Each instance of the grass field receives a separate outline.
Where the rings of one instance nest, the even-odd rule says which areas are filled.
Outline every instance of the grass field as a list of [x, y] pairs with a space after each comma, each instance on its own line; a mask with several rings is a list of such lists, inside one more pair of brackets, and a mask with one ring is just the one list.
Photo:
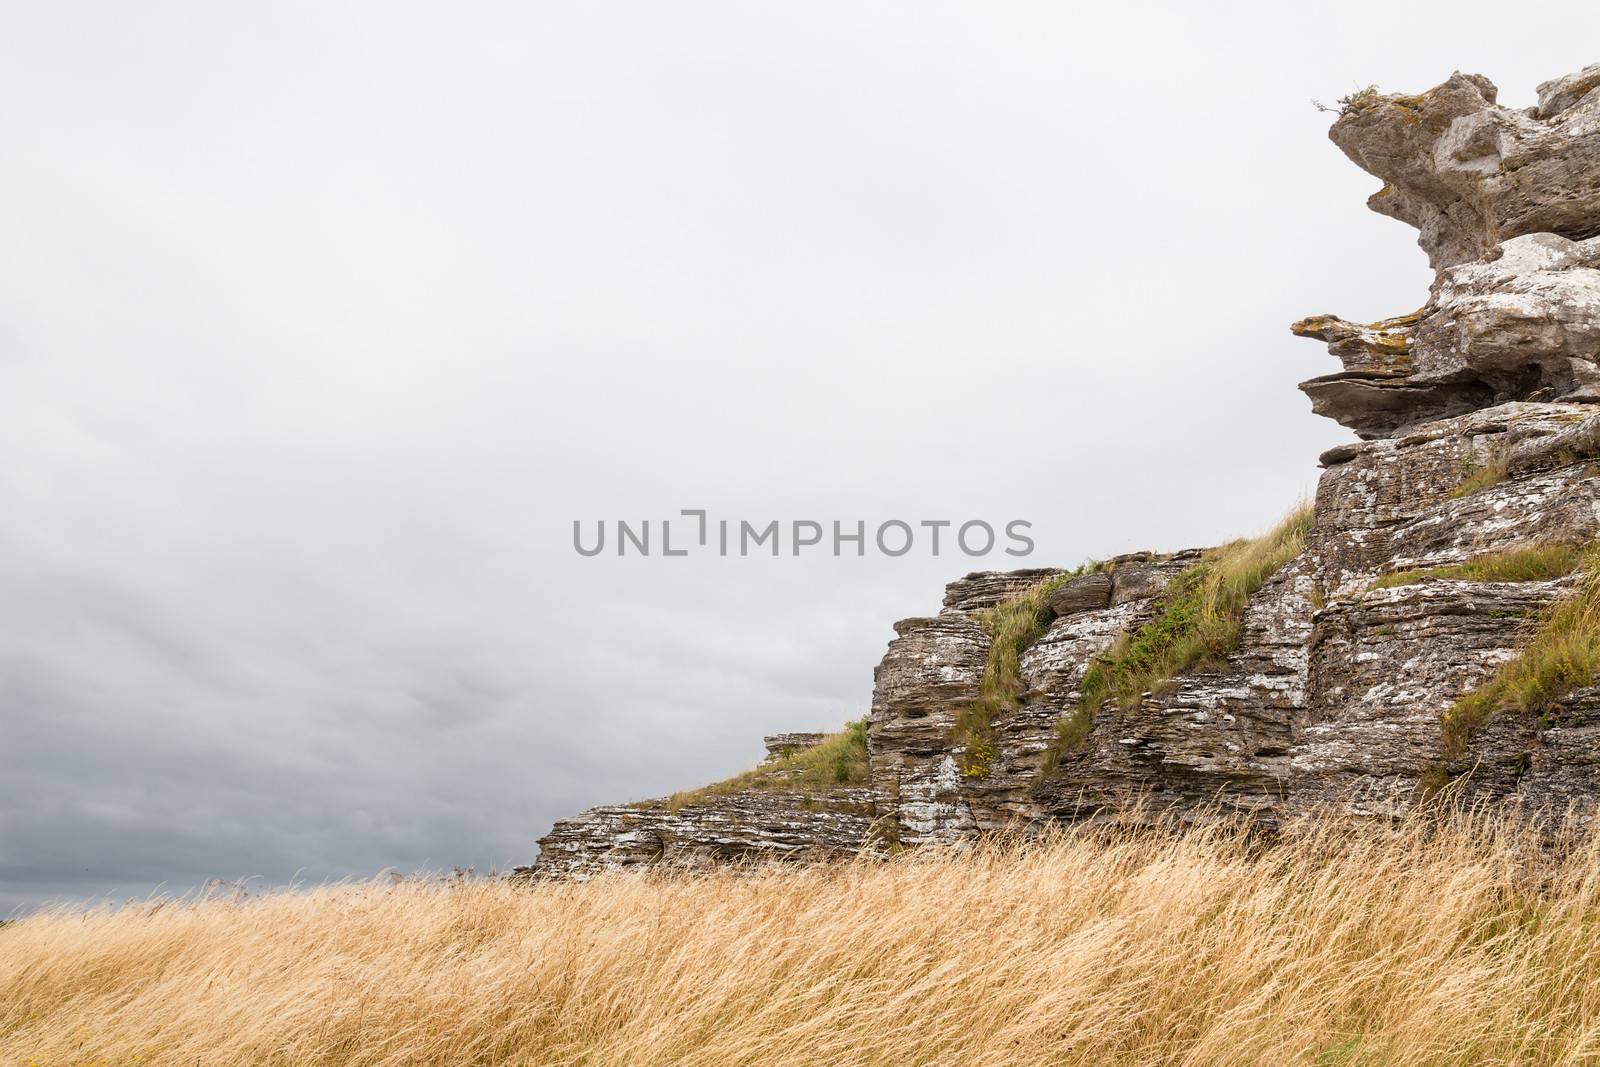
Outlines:
[[1487, 818], [1456, 817], [1391, 831], [1334, 829], [1265, 849], [1229, 827], [1164, 833], [1082, 828], [1039, 840], [836, 865], [703, 876], [606, 877], [584, 884], [422, 881], [344, 886], [244, 900], [217, 899], [41, 913], [0, 928], [0, 1064], [903, 1064], [1373, 1064], [1582, 1063], [1600, 1060], [1600, 847], [1577, 839], [1562, 859], [1544, 858], [1529, 837]]

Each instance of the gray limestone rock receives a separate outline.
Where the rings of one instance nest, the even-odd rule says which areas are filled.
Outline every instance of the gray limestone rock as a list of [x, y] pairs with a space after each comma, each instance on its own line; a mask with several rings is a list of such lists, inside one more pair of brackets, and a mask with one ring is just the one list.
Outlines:
[[1098, 610], [1109, 606], [1113, 590], [1112, 574], [1100, 571], [1072, 579], [1052, 594], [1046, 602], [1046, 606], [1057, 617], [1072, 615], [1083, 611]]
[[514, 873], [543, 877], [585, 878], [605, 871], [661, 865], [684, 868], [768, 860], [811, 860], [847, 857], [883, 849], [885, 839], [874, 831], [878, 823], [877, 797], [871, 790], [842, 788], [821, 794], [752, 790], [707, 798], [675, 809], [666, 801], [595, 808], [557, 823], [541, 841], [537, 864]]
[[772, 760], [814, 747], [822, 742], [826, 735], [816, 732], [792, 732], [766, 736], [763, 740], [767, 753], [767, 759]]
[[1314, 316], [1292, 325], [1295, 334], [1325, 341], [1345, 370], [1301, 383], [1316, 413], [1335, 419], [1366, 437], [1384, 436], [1420, 423], [1520, 399], [1542, 400], [1600, 398], [1600, 239], [1575, 242], [1555, 234], [1539, 233], [1510, 239], [1494, 247], [1484, 258], [1441, 270], [1428, 303], [1418, 313], [1367, 325], [1353, 324], [1331, 315]]
[[1386, 182], [1368, 206], [1414, 226], [1437, 274], [1428, 302], [1419, 312], [1365, 325], [1322, 314], [1294, 323], [1293, 332], [1324, 341], [1344, 369], [1303, 382], [1315, 410], [1370, 438], [1512, 400], [1600, 399], [1600, 178], [1600, 64], [1539, 86], [1539, 106], [1520, 111], [1498, 105], [1496, 87], [1483, 76], [1458, 74], [1418, 96], [1365, 91], [1348, 98], [1329, 136], [1355, 163]]
[[1484, 76], [1457, 73], [1443, 83], [1418, 95], [1366, 92], [1350, 97], [1329, 136], [1353, 162], [1386, 183], [1368, 200], [1369, 208], [1419, 228], [1419, 242], [1435, 270], [1478, 259], [1503, 239], [1545, 231], [1577, 240], [1600, 234], [1600, 90], [1600, 65], [1539, 86], [1540, 105], [1524, 111], [1498, 105], [1496, 87]]

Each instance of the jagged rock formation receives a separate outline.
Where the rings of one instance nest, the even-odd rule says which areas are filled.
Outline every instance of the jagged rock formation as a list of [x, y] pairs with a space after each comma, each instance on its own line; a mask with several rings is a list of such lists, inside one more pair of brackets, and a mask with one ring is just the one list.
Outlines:
[[[1362, 92], [1348, 101], [1330, 136], [1357, 163], [1386, 182], [1370, 206], [1415, 226], [1438, 276], [1421, 311], [1363, 326], [1324, 314], [1295, 323], [1293, 332], [1325, 341], [1344, 370], [1303, 384], [1316, 410], [1354, 429], [1363, 440], [1327, 451], [1304, 549], [1251, 593], [1241, 612], [1236, 648], [1131, 700], [1083, 698], [1088, 672], [1173, 604], [1184, 581], [1216, 557], [1200, 550], [1119, 557], [1084, 575], [1049, 569], [971, 574], [948, 586], [938, 615], [901, 621], [874, 676], [866, 782], [814, 792], [732, 791], [676, 807], [667, 802], [597, 809], [561, 823], [542, 841], [538, 872], [572, 875], [643, 862], [704, 862], [756, 856], [827, 855], [966, 840], [984, 831], [1089, 817], [1139, 800], [1174, 813], [1235, 809], [1281, 825], [1329, 809], [1386, 817], [1407, 811], [1428, 783], [1453, 778], [1478, 796], [1591, 811], [1600, 799], [1600, 687], [1572, 690], [1541, 716], [1499, 714], [1455, 753], [1440, 726], [1446, 710], [1520, 652], [1538, 618], [1575, 588], [1573, 575], [1514, 582], [1428, 577], [1375, 588], [1380, 577], [1453, 566], [1534, 543], [1590, 544], [1600, 533], [1600, 355], [1600, 64], [1539, 87], [1539, 106], [1518, 112], [1495, 104], [1496, 88], [1481, 76], [1458, 74], [1418, 97]], [[990, 610], [1042, 586], [1041, 633], [1016, 658], [1020, 692], [989, 721], [983, 760], [971, 760], [957, 720], [976, 704], [993, 654]], [[769, 741], [769, 758], [816, 740], [787, 734]], [[1086, 707], [1081, 731], [1062, 728]]]
[[1600, 64], [1538, 86], [1539, 105], [1520, 111], [1497, 105], [1497, 88], [1485, 76], [1459, 74], [1419, 95], [1383, 94], [1370, 90], [1350, 97], [1329, 135], [1353, 162], [1386, 183], [1367, 203], [1375, 211], [1415, 226], [1431, 266], [1438, 270], [1483, 257], [1502, 241], [1526, 234], [1551, 233], [1577, 240], [1600, 234], [1600, 111], [1596, 107], [1600, 70]]
[[1354, 162], [1386, 183], [1368, 202], [1371, 209], [1414, 225], [1437, 276], [1430, 299], [1420, 312], [1363, 326], [1324, 314], [1295, 323], [1294, 332], [1326, 341], [1345, 370], [1303, 383], [1316, 410], [1370, 437], [1388, 435], [1409, 424], [1460, 414], [1511, 399], [1589, 399], [1596, 396], [1600, 277], [1600, 235], [1600, 64], [1539, 86], [1539, 105], [1521, 112], [1496, 105], [1497, 89], [1485, 77], [1459, 74], [1418, 96], [1362, 92], [1348, 99], [1329, 136]]
[[1511, 399], [1600, 400], [1600, 238], [1577, 242], [1549, 232], [1511, 238], [1479, 260], [1440, 270], [1429, 301], [1420, 312], [1367, 325], [1353, 324], [1330, 314], [1311, 317], [1293, 325], [1293, 332], [1325, 341], [1345, 370], [1302, 383], [1318, 414], [1328, 415], [1368, 438], [1391, 434], [1407, 425], [1466, 412]]

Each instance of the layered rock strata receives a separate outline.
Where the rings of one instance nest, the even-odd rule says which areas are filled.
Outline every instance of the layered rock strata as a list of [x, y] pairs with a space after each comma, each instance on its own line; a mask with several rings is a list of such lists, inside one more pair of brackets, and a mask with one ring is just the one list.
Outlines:
[[[1459, 74], [1418, 96], [1364, 92], [1349, 98], [1330, 135], [1351, 159], [1386, 183], [1369, 205], [1416, 227], [1437, 277], [1421, 310], [1366, 325], [1323, 314], [1295, 323], [1294, 333], [1324, 341], [1343, 369], [1302, 384], [1316, 411], [1352, 428], [1362, 439], [1326, 452], [1304, 550], [1249, 595], [1233, 652], [1134, 699], [1098, 703], [1069, 745], [1057, 733], [1079, 707], [1087, 671], [1121, 638], [1158, 616], [1173, 597], [1174, 579], [1210, 556], [1199, 550], [1122, 556], [1085, 575], [1046, 569], [972, 574], [948, 585], [938, 614], [900, 621], [874, 676], [866, 784], [808, 793], [762, 790], [713, 795], [696, 804], [603, 807], [562, 822], [542, 842], [538, 871], [568, 876], [645, 863], [847, 854], [902, 845], [957, 844], [989, 831], [1093, 816], [1140, 799], [1150, 811], [1239, 811], [1278, 824], [1330, 810], [1387, 817], [1405, 813], [1440, 775], [1492, 800], [1590, 811], [1600, 797], [1600, 689], [1575, 689], [1542, 716], [1500, 713], [1459, 752], [1448, 751], [1440, 721], [1447, 708], [1518, 654], [1549, 607], [1572, 593], [1577, 576], [1498, 582], [1426, 577], [1389, 587], [1374, 584], [1386, 575], [1465, 564], [1484, 555], [1543, 543], [1588, 544], [1600, 535], [1600, 64], [1540, 86], [1536, 107], [1506, 109], [1485, 77]], [[1022, 693], [992, 719], [985, 760], [968, 760], [957, 717], [977, 703], [992, 644], [987, 612], [1047, 581], [1042, 634], [1019, 654]], [[807, 742], [770, 738], [770, 755]]]
[[719, 795], [678, 807], [665, 800], [594, 808], [571, 819], [559, 821], [541, 842], [538, 860], [532, 867], [516, 869], [515, 875], [584, 878], [604, 870], [636, 868], [659, 864], [684, 869], [768, 859], [813, 860], [847, 857], [884, 847], [889, 840], [874, 830], [878, 822], [877, 796], [872, 790], [843, 788], [822, 793], [752, 790]]

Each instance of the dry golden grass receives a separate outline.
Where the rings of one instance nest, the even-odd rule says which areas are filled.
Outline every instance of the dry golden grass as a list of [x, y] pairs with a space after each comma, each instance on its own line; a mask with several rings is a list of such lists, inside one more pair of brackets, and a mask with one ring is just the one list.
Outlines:
[[[667, 808], [672, 811], [703, 803], [715, 797], [748, 790], [823, 791], [842, 785], [862, 785], [868, 781], [867, 720], [863, 717], [847, 723], [842, 731], [828, 734], [815, 746], [782, 755], [725, 780], [696, 789], [674, 793], [667, 801]], [[657, 802], [647, 801], [640, 806], [651, 806]]]
[[1078, 829], [1038, 842], [904, 854], [890, 861], [699, 876], [609, 876], [586, 884], [378, 883], [263, 898], [44, 913], [0, 929], [0, 1064], [700, 1064], [1354, 1064], [1583, 1063], [1600, 1059], [1600, 847], [1579, 842], [1565, 860], [1544, 860], [1518, 832], [1481, 818], [1440, 827], [1419, 822], [1397, 832], [1332, 830], [1264, 851], [1228, 827], [1164, 834]]

